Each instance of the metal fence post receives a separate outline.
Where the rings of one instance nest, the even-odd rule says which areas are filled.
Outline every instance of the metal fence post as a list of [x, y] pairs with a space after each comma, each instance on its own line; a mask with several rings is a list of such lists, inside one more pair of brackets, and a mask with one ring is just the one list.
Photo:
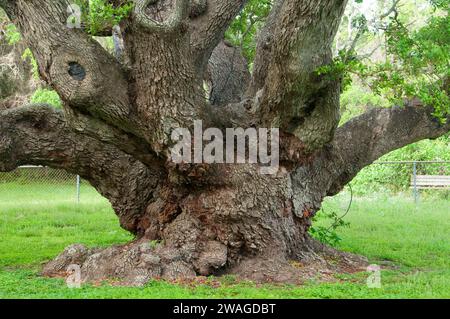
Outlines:
[[417, 180], [417, 162], [414, 161], [413, 164], [413, 184], [414, 198], [416, 205], [418, 201], [418, 197]]
[[80, 203], [80, 184], [81, 182], [80, 177], [81, 176], [77, 175], [76, 183], [77, 187], [77, 203]]

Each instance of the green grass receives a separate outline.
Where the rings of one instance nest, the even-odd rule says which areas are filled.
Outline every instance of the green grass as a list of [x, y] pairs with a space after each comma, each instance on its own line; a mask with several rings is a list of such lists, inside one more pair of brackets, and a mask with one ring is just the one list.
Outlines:
[[[105, 285], [97, 287], [84, 286], [80, 289], [68, 289], [63, 280], [39, 277], [41, 264], [53, 258], [67, 246], [74, 243], [81, 243], [91, 246], [105, 246], [129, 241], [131, 236], [119, 228], [118, 221], [108, 203], [89, 188], [83, 187], [80, 205], [75, 203], [73, 186], [62, 185], [50, 194], [47, 187], [20, 186], [11, 184], [0, 192], [0, 298], [450, 298], [450, 204], [448, 200], [423, 199], [417, 207], [410, 198], [405, 196], [390, 197], [356, 198], [346, 220], [351, 223], [351, 227], [339, 230], [341, 239], [340, 249], [365, 255], [374, 263], [396, 265], [382, 272], [382, 289], [370, 289], [365, 285], [367, 274], [337, 275], [337, 282], [329, 283], [309, 282], [302, 286], [273, 286], [248, 283], [237, 283], [233, 277], [219, 278], [220, 286], [205, 283], [194, 287], [177, 285], [155, 281], [142, 288], [116, 287]], [[345, 212], [349, 194], [343, 194], [326, 201], [325, 209]]]

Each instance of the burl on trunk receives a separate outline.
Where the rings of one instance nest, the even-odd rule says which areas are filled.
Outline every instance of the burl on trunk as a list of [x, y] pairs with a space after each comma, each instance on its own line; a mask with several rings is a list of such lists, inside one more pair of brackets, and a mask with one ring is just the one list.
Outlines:
[[[152, 278], [176, 279], [211, 275], [236, 274], [255, 281], [299, 282], [314, 276], [328, 277], [335, 272], [361, 270], [366, 263], [364, 258], [334, 250], [312, 239], [308, 233], [312, 218], [319, 209], [324, 198], [337, 193], [364, 167], [388, 152], [421, 139], [439, 137], [450, 130], [450, 125], [434, 120], [431, 107], [417, 105], [372, 110], [338, 128], [340, 80], [317, 75], [316, 69], [333, 61], [331, 47], [347, 2], [343, 0], [276, 0], [264, 27], [260, 32], [252, 74], [239, 49], [223, 41], [225, 31], [245, 4], [246, 0], [135, 0], [133, 12], [115, 28], [114, 36], [122, 35], [123, 50], [115, 58], [102, 48], [83, 28], [68, 28], [66, 24], [70, 2], [65, 0], [0, 0], [0, 5], [19, 29], [36, 59], [41, 77], [58, 92], [64, 103], [64, 110], [60, 112], [44, 105], [33, 105], [2, 111], [0, 119], [0, 171], [8, 171], [25, 164], [45, 165], [79, 174], [109, 200], [123, 228], [135, 234], [135, 240], [129, 244], [99, 249], [74, 244], [43, 268], [47, 276], [63, 275], [69, 265], [80, 264], [84, 283], [114, 278], [128, 284], [143, 285]], [[178, 128], [193, 129], [196, 120], [202, 120], [206, 128], [280, 128], [280, 167], [276, 175], [260, 175], [258, 164], [176, 164], [171, 160], [172, 132]], [[105, 36], [111, 33], [112, 26], [106, 26], [98, 32]], [[123, 1], [109, 1], [116, 7]]]

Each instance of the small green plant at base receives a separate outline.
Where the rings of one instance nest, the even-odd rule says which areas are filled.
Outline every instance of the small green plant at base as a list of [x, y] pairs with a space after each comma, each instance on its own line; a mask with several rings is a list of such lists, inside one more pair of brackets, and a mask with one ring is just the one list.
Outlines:
[[345, 213], [341, 217], [334, 211], [328, 212], [323, 208], [313, 219], [313, 223], [316, 223], [320, 219], [327, 219], [331, 221], [331, 225], [327, 227], [319, 225], [310, 228], [310, 234], [315, 238], [322, 242], [331, 246], [335, 246], [343, 239], [337, 235], [337, 230], [344, 227], [349, 227], [350, 223], [344, 221], [344, 219], [348, 214], [351, 208], [353, 201], [353, 189], [349, 183], [349, 187], [351, 196], [349, 204]]
[[338, 235], [337, 230], [343, 227], [349, 227], [350, 223], [344, 221], [341, 216], [339, 216], [336, 212], [332, 212], [328, 213], [322, 210], [314, 217], [313, 222], [315, 222], [319, 219], [325, 218], [331, 220], [331, 226], [326, 227], [324, 226], [313, 226], [310, 230], [310, 234], [321, 242], [327, 244], [331, 246], [335, 246], [343, 239]]

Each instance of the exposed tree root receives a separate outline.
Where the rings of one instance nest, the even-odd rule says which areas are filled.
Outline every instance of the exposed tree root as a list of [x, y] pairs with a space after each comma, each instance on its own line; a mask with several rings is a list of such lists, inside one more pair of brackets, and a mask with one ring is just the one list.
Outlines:
[[[92, 283], [110, 280], [117, 280], [121, 285], [142, 286], [154, 279], [160, 279], [169, 281], [180, 280], [193, 280], [197, 276], [233, 274], [240, 280], [248, 280], [258, 283], [281, 283], [300, 284], [310, 279], [328, 281], [333, 279], [333, 275], [339, 273], [352, 273], [364, 270], [367, 265], [367, 260], [363, 257], [338, 251], [311, 240], [311, 246], [303, 254], [303, 258], [296, 260], [287, 259], [275, 254], [269, 254], [265, 256], [248, 256], [231, 267], [227, 267], [227, 249], [217, 242], [210, 242], [203, 253], [197, 254], [195, 258], [186, 254], [186, 252], [141, 240], [125, 245], [114, 246], [104, 249], [89, 249], [82, 245], [73, 245], [68, 247], [56, 258], [44, 266], [43, 275], [51, 277], [67, 277], [66, 271], [71, 264], [81, 266], [81, 277], [82, 283]], [[314, 246], [315, 251], [309, 250]]]

